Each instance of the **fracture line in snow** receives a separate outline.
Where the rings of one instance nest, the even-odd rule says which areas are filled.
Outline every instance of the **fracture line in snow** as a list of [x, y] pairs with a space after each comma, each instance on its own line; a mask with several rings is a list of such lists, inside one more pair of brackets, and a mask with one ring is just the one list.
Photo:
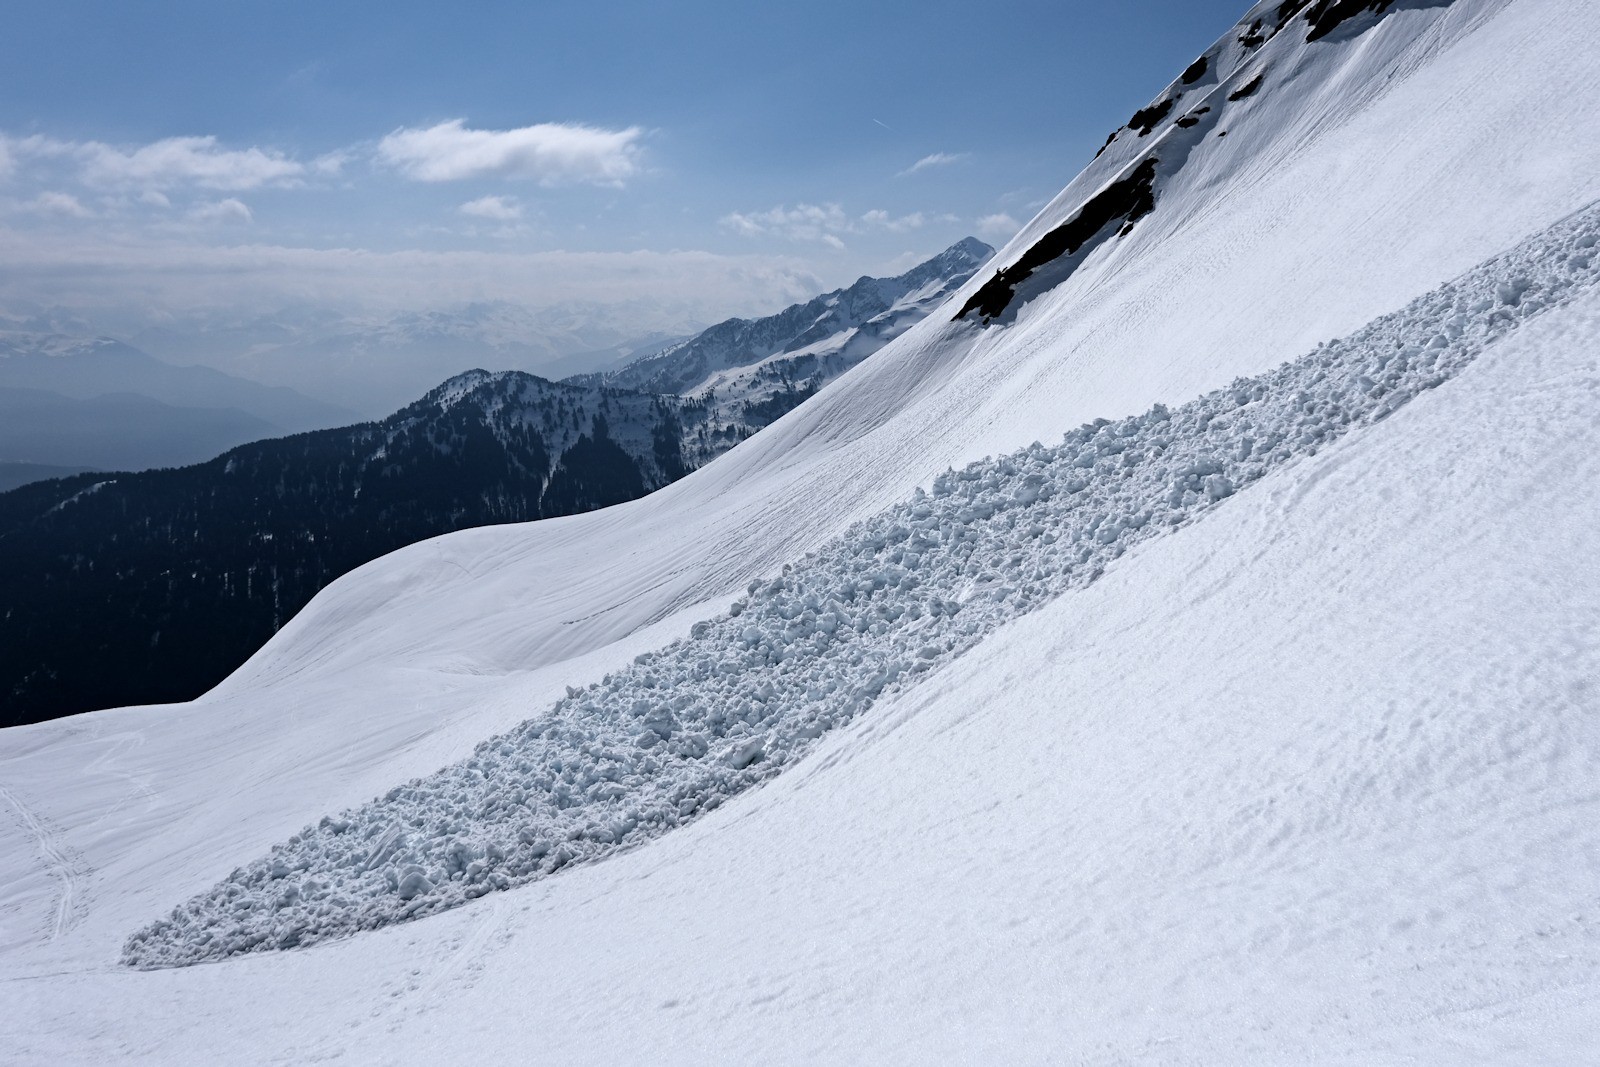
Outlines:
[[53, 940], [63, 935], [70, 927], [74, 904], [78, 894], [78, 873], [56, 841], [55, 836], [11, 790], [0, 784], [0, 797], [14, 809], [24, 830], [33, 841], [51, 875], [58, 881], [60, 886], [48, 937]]
[[1398, 311], [1267, 373], [1233, 383], [1182, 406], [1076, 428], [1054, 448], [1040, 445], [940, 475], [927, 492], [860, 523], [767, 581], [757, 581], [721, 618], [695, 623], [690, 635], [583, 689], [573, 688], [547, 712], [479, 745], [473, 756], [309, 828], [129, 938], [123, 960], [135, 966], [179, 965], [254, 951], [300, 946], [437, 912], [651, 840], [775, 775], [810, 750], [818, 737], [855, 719], [879, 699], [964, 654], [1000, 626], [1092, 581], [1131, 546], [1189, 524], [1247, 485], [1389, 415], [1464, 370], [1481, 352], [1545, 309], [1563, 304], [1600, 281], [1600, 210], [1592, 206]]

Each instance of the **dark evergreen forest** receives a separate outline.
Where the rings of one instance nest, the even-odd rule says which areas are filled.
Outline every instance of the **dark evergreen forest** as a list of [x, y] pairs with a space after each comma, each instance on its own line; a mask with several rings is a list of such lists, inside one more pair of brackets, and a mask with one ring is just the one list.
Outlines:
[[380, 422], [250, 443], [200, 465], [127, 474], [90, 473], [23, 486], [0, 497], [0, 725], [14, 725], [102, 707], [193, 699], [229, 675], [330, 581], [364, 563], [418, 540], [468, 527], [578, 513], [633, 499], [687, 473], [679, 415], [689, 402], [614, 389], [552, 383], [529, 375], [472, 373], [453, 380], [417, 403]]

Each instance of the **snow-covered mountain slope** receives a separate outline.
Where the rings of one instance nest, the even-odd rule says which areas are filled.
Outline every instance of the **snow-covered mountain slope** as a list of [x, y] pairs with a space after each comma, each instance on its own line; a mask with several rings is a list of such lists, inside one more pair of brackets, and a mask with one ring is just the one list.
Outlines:
[[[1600, 302], [1592, 292], [1492, 345], [1468, 371], [1368, 429], [1235, 495], [1202, 523], [1133, 548], [1097, 582], [998, 632], [936, 678], [889, 699], [769, 786], [641, 850], [409, 926], [214, 967], [120, 974], [95, 952], [111, 916], [239, 843], [236, 821], [283, 823], [338, 781], [418, 763], [465, 733], [559, 689], [559, 668], [489, 684], [467, 679], [426, 711], [398, 700], [386, 732], [293, 753], [266, 723], [242, 734], [192, 708], [165, 713], [219, 742], [220, 767], [185, 763], [208, 744], [148, 752], [149, 724], [92, 717], [80, 731], [0, 764], [18, 818], [15, 847], [33, 846], [43, 862], [7, 885], [8, 968], [28, 1010], [0, 1023], [19, 1062], [59, 1061], [99, 1050], [138, 1060], [425, 1062], [540, 1054], [604, 1062], [766, 1062], [1052, 1062], [1585, 1063], [1600, 1016], [1600, 962], [1592, 911], [1600, 738], [1591, 709], [1600, 660], [1600, 583], [1569, 560], [1600, 550], [1590, 502], [1600, 470]], [[208, 798], [179, 834], [167, 826], [168, 785]], [[88, 797], [49, 791], [61, 763], [90, 765]], [[568, 668], [593, 672], [661, 639], [657, 632]], [[296, 742], [340, 732], [296, 715]], [[127, 809], [104, 826], [107, 799], [125, 796]], [[116, 878], [96, 864], [127, 850]]]
[[[456, 424], [479, 428], [509, 455], [526, 461], [527, 441], [534, 440], [541, 465], [526, 472], [541, 487], [580, 473], [574, 469], [581, 461], [572, 451], [581, 443], [604, 439], [623, 454], [616, 458], [625, 468], [625, 475], [649, 491], [684, 474], [677, 406], [654, 396], [602, 386], [559, 383], [518, 371], [488, 372], [476, 369], [453, 377], [379, 424], [383, 431], [372, 444], [381, 451], [396, 445], [398, 439], [421, 435], [438, 451], [464, 446]], [[603, 503], [628, 497], [612, 494]], [[580, 500], [589, 507], [598, 506], [594, 501]]]
[[608, 384], [652, 393], [691, 395], [729, 380], [728, 375], [774, 357], [841, 352], [847, 348], [875, 350], [942, 303], [993, 255], [994, 249], [970, 236], [899, 276], [888, 278], [861, 277], [852, 285], [791, 306], [774, 315], [754, 320], [734, 318], [712, 326], [695, 336], [605, 375]]
[[[1463, 0], [1365, 11], [1313, 42], [1302, 10], [1251, 54], [1271, 66], [1256, 93], [1151, 185], [1154, 205], [1124, 236], [1099, 240], [1052, 289], [1036, 270], [988, 326], [955, 315], [993, 276], [982, 271], [954, 301], [729, 455], [645, 500], [572, 519], [450, 536], [386, 557], [336, 583], [231, 681], [195, 705], [110, 712], [0, 734], [4, 854], [33, 859], [0, 882], [0, 977], [23, 1010], [0, 1017], [3, 1046], [23, 1062], [74, 1058], [409, 1061], [540, 1055], [612, 1062], [993, 1059], [1021, 1062], [1583, 1062], [1600, 1015], [1594, 931], [1594, 692], [1600, 589], [1577, 561], [1594, 556], [1600, 309], [1589, 296], [1522, 326], [1455, 379], [1324, 452], [1266, 476], [1187, 529], [1133, 548], [1106, 571], [828, 735], [788, 773], [643, 848], [416, 923], [208, 967], [135, 973], [114, 963], [126, 936], [315, 821], [473, 753], [474, 746], [713, 618], [742, 590], [962, 463], [1256, 376], [1401, 306], [1599, 197], [1600, 10], [1555, 0]], [[994, 261], [1008, 269], [1142, 159], [1112, 149]]]
[[[864, 516], [903, 498], [947, 467], [1057, 436], [1083, 421], [1180, 401], [1267, 367], [1395, 308], [1600, 195], [1600, 151], [1584, 102], [1600, 90], [1600, 73], [1581, 48], [1594, 39], [1588, 11], [1537, 0], [1459, 2], [1445, 8], [1397, 9], [1351, 41], [1280, 36], [1261, 50], [1298, 88], [1236, 120], [1229, 138], [1211, 138], [1167, 184], [1155, 211], [1001, 329], [931, 317], [729, 456], [636, 506], [517, 531], [478, 531], [398, 553], [358, 581], [339, 584], [229, 684], [251, 688], [306, 669], [354, 670], [426, 649], [431, 661], [476, 670], [520, 670], [601, 645], [682, 607], [729, 595]], [[1004, 267], [1074, 210], [1068, 192], [991, 261]], [[387, 619], [408, 604], [442, 622], [434, 632], [400, 636]], [[613, 561], [605, 573], [583, 573], [593, 557]], [[551, 584], [551, 570], [583, 576]], [[980, 272], [960, 298], [987, 280]]]
[[1098, 578], [1109, 564], [1146, 539], [1181, 528], [1251, 483], [1394, 414], [1425, 390], [1439, 387], [1525, 323], [1587, 297], [1600, 281], [1600, 207], [1592, 207], [1400, 311], [1266, 375], [1242, 379], [1175, 410], [1159, 405], [1141, 416], [1080, 427], [1054, 448], [1037, 447], [942, 475], [927, 492], [855, 526], [768, 581], [754, 583], [726, 615], [695, 625], [689, 637], [567, 697], [511, 732], [482, 742], [469, 759], [398, 787], [357, 809], [329, 815], [129, 939], [126, 960], [141, 966], [184, 964], [262, 950], [291, 948], [428, 915], [651, 841], [779, 773], [804, 755], [816, 739], [870, 711], [876, 699], [963, 656], [1004, 624]]
[[[346, 572], [398, 548], [453, 530], [583, 512], [631, 500], [686, 474], [685, 452], [699, 453], [704, 435], [688, 440], [678, 415], [701, 412], [700, 406], [606, 387], [559, 384], [520, 372], [470, 372], [456, 376], [382, 421], [252, 442], [181, 468], [97, 475], [38, 484], [0, 499], [0, 727], [126, 704], [186, 700], [201, 695], [243, 663], [327, 584]], [[0, 448], [42, 433], [0, 388]], [[119, 405], [82, 403], [101, 421]], [[125, 453], [102, 443], [101, 462], [110, 465]]]
[[700, 465], [772, 422], [942, 306], [993, 254], [995, 249], [969, 236], [905, 273], [891, 278], [862, 277], [849, 287], [830, 292], [762, 319], [728, 319], [693, 337], [605, 374], [580, 376], [581, 380], [652, 393], [679, 395], [694, 402], [706, 429], [692, 465]]

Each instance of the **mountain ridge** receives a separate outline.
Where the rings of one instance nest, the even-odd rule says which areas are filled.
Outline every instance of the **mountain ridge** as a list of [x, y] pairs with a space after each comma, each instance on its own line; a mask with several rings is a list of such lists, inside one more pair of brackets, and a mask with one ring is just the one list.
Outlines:
[[[858, 345], [862, 359], [929, 312], [994, 254], [994, 248], [969, 235], [899, 276], [880, 278], [863, 276], [852, 284], [759, 319], [730, 318], [690, 338], [603, 375], [606, 383], [663, 394], [687, 395], [704, 391], [720, 372], [738, 369], [834, 339], [844, 349], [858, 333], [869, 331], [874, 339]], [[889, 320], [883, 320], [908, 296], [919, 297]]]
[[0, 386], [43, 390], [82, 400], [113, 392], [134, 393], [173, 406], [217, 409], [236, 408], [286, 433], [323, 428], [353, 417], [350, 411], [307, 397], [285, 386], [267, 385], [206, 366], [170, 364], [116, 338], [104, 336], [87, 339], [60, 334], [0, 331]]
[[[863, 344], [846, 359], [811, 368], [805, 382], [759, 378], [744, 397], [655, 395], [587, 378], [554, 382], [524, 371], [471, 369], [454, 375], [384, 419], [249, 442], [191, 466], [143, 473], [107, 472], [114, 462], [84, 463], [97, 471], [0, 493], [0, 550], [12, 565], [0, 574], [0, 685], [12, 723], [122, 704], [194, 698], [222, 680], [326, 585], [351, 569], [405, 545], [463, 528], [574, 515], [636, 499], [676, 481], [758, 433], [877, 347]], [[923, 289], [947, 292], [971, 276], [973, 245], [962, 243], [895, 280], [874, 280], [862, 304], [878, 316], [920, 321], [932, 304]], [[814, 313], [805, 321], [804, 342], [826, 344], [837, 333], [854, 335], [872, 323]], [[831, 313], [841, 302], [829, 293], [816, 305]]]

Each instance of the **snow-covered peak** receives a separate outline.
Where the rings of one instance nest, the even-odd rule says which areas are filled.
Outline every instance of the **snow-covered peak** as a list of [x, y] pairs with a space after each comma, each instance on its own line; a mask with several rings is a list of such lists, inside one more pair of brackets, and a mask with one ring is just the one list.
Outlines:
[[482, 386], [500, 379], [513, 372], [492, 372], [479, 368], [473, 368], [453, 376], [427, 392], [416, 404], [426, 406], [448, 408], [460, 402]]
[[683, 453], [695, 451], [684, 430], [699, 427], [693, 411], [684, 411], [676, 400], [596, 384], [556, 382], [521, 371], [491, 372], [475, 368], [452, 377], [380, 423], [387, 438], [428, 439], [445, 451], [459, 446], [467, 433], [483, 433], [508, 454], [522, 455], [532, 438], [538, 440], [544, 468], [534, 472], [538, 477], [549, 477], [580, 438], [606, 438], [639, 467], [641, 493], [684, 474]]
[[[875, 319], [893, 311], [898, 328], [891, 337], [922, 317], [969, 277], [994, 253], [991, 247], [969, 236], [903, 274], [889, 279], [864, 276], [851, 285], [791, 306], [774, 315], [758, 319], [730, 318], [687, 340], [640, 359], [604, 377], [607, 384], [661, 394], [691, 394], [705, 389], [719, 372], [751, 366], [778, 354], [793, 353], [831, 339], [843, 340]], [[871, 331], [882, 336], [882, 328]]]

